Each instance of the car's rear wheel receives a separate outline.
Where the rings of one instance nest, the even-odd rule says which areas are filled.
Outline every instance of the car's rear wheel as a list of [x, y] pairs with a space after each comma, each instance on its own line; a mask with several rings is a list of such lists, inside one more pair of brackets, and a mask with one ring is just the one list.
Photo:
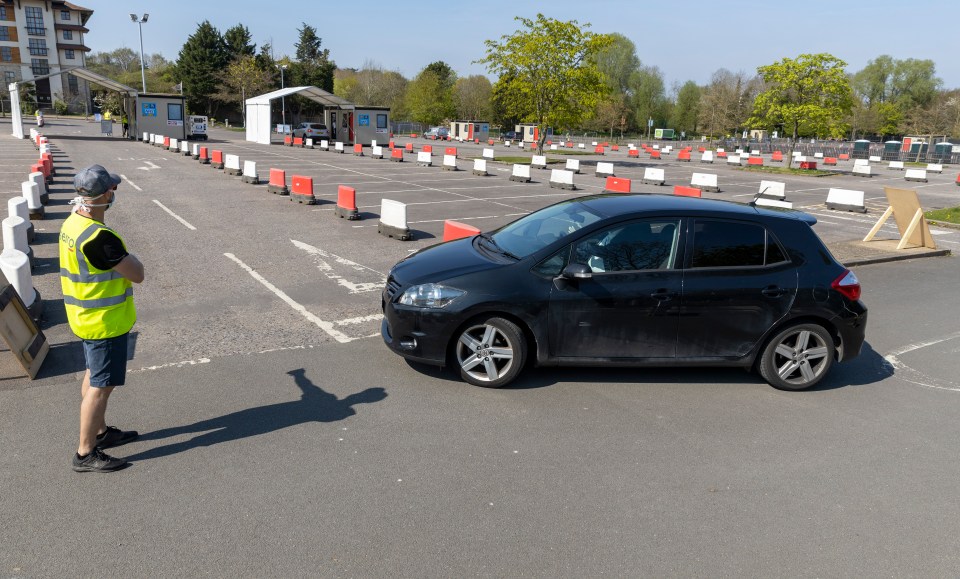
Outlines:
[[827, 374], [832, 366], [834, 358], [834, 346], [832, 337], [826, 329], [816, 324], [799, 324], [787, 328], [778, 333], [766, 346], [762, 354], [759, 366], [761, 376], [775, 388], [794, 391], [810, 388], [820, 382]]
[[503, 318], [492, 316], [474, 323], [463, 329], [458, 337], [454, 349], [456, 361], [459, 366], [461, 377], [470, 384], [484, 387], [497, 388], [505, 386], [514, 380], [522, 369], [526, 358], [527, 345], [522, 332], [516, 324]]

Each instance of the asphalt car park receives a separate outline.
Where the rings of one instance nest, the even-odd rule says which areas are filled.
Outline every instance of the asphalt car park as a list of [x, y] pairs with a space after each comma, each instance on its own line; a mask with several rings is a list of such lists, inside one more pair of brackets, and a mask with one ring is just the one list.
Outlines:
[[[37, 221], [35, 282], [46, 302], [42, 328], [53, 348], [37, 380], [0, 381], [0, 448], [1, 575], [49, 576], [103, 574], [104, 553], [112, 559], [107, 574], [134, 576], [179, 574], [364, 576], [542, 575], [950, 575], [956, 569], [955, 540], [960, 528], [955, 486], [960, 469], [952, 457], [960, 439], [955, 363], [960, 338], [952, 312], [960, 266], [952, 256], [855, 267], [871, 317], [863, 353], [807, 393], [780, 392], [740, 369], [547, 369], [521, 376], [512, 388], [491, 390], [466, 385], [452, 372], [409, 365], [386, 350], [379, 337], [380, 295], [388, 268], [412, 251], [440, 241], [444, 219], [458, 219], [489, 230], [549, 203], [603, 189], [588, 167], [601, 158], [585, 154], [576, 192], [549, 188], [549, 171], [535, 171], [532, 185], [508, 181], [509, 166], [491, 164], [491, 177], [474, 177], [468, 169], [483, 147], [457, 144], [462, 172], [417, 166], [409, 154], [403, 163], [307, 149], [249, 144], [237, 133], [212, 129], [210, 146], [255, 162], [263, 179], [271, 166], [314, 177], [320, 205], [306, 206], [157, 147], [100, 137], [92, 124], [47, 119], [58, 171], [44, 221]], [[125, 178], [107, 218], [146, 265], [147, 281], [134, 291], [139, 315], [127, 384], [111, 398], [110, 421], [142, 432], [142, 440], [115, 450], [134, 464], [110, 477], [110, 496], [92, 509], [83, 498], [103, 492], [104, 478], [70, 472], [82, 357], [61, 313], [55, 235], [69, 208], [72, 171], [96, 161]], [[638, 185], [648, 160], [630, 160], [604, 155], [641, 193], [688, 183], [692, 171], [716, 171], [722, 191], [709, 197], [748, 200], [764, 178], [787, 182], [787, 197], [819, 218], [815, 229], [826, 241], [862, 238], [884, 206], [882, 184], [904, 185], [902, 176], [879, 168], [873, 178], [768, 176], [722, 166], [664, 160], [666, 187]], [[0, 185], [9, 199], [37, 152], [28, 141], [0, 138]], [[405, 243], [376, 234], [376, 222], [382, 198], [406, 201], [415, 239]], [[956, 204], [955, 170], [949, 166], [926, 184], [913, 184], [926, 208]], [[822, 202], [830, 186], [864, 189], [871, 204], [866, 215], [826, 210]], [[339, 184], [355, 186], [363, 219], [351, 222], [335, 218], [332, 207]], [[937, 243], [956, 248], [957, 232], [934, 227]]]

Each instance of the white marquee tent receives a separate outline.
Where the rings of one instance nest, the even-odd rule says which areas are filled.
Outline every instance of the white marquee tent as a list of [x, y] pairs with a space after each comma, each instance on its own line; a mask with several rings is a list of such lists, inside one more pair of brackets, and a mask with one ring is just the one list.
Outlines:
[[354, 110], [355, 106], [348, 101], [314, 86], [303, 86], [299, 87], [289, 87], [254, 97], [246, 100], [246, 140], [269, 145], [271, 141], [271, 105], [274, 100], [295, 94], [299, 94], [322, 105], [336, 108], [342, 110]]

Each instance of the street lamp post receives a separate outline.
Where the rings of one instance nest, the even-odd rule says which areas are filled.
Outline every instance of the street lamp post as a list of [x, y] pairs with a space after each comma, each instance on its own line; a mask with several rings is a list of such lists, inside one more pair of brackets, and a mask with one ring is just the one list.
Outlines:
[[[277, 67], [280, 69], [281, 75], [281, 89], [285, 88], [284, 87], [284, 71], [287, 69], [288, 65], [284, 64]], [[285, 117], [285, 97], [281, 96], [282, 104], [282, 123], [285, 131], [285, 124], [286, 126]]]
[[141, 19], [135, 14], [131, 13], [130, 16], [132, 21], [138, 24], [139, 31], [140, 47], [141, 72], [142, 80], [143, 92], [147, 93], [145, 78], [145, 65], [143, 48], [142, 29], [142, 24], [148, 21], [149, 14], [145, 12]]

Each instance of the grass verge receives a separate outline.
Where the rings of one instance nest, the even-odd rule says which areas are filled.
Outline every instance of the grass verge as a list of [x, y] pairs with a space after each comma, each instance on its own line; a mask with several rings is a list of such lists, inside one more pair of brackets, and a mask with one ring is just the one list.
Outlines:
[[953, 207], [936, 210], [933, 210], [925, 212], [925, 217], [929, 221], [941, 224], [946, 224], [960, 227], [960, 207]]
[[797, 169], [785, 167], [757, 166], [742, 166], [739, 170], [765, 173], [782, 174], [788, 174], [793, 175], [819, 177], [838, 174], [836, 172], [830, 171], [803, 169]]
[[[498, 162], [512, 164], [531, 164], [531, 157], [515, 156], [498, 156], [493, 161]], [[565, 161], [561, 159], [547, 157], [547, 164], [553, 164], [564, 163]], [[479, 159], [483, 157], [471, 157], [471, 159]]]

